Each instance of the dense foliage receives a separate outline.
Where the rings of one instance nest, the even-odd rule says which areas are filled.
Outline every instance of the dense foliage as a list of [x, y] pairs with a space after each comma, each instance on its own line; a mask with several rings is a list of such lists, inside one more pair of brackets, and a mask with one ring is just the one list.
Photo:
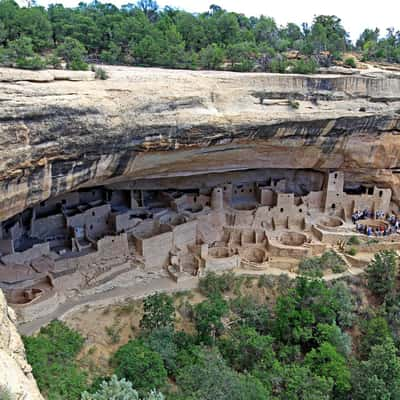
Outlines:
[[[116, 350], [110, 361], [110, 377], [98, 377], [89, 387], [89, 379], [77, 366], [75, 359], [83, 344], [83, 338], [60, 322], [53, 322], [35, 337], [24, 338], [29, 361], [41, 389], [49, 399], [93, 400], [239, 400], [365, 400], [400, 399], [400, 315], [397, 261], [396, 253], [385, 251], [377, 254], [370, 264], [364, 277], [344, 278], [328, 282], [318, 277], [306, 275], [290, 280], [286, 275], [253, 277], [236, 276], [231, 273], [208, 275], [199, 282], [203, 297], [185, 306], [185, 317], [176, 301], [189, 294], [172, 297], [165, 294], [157, 294], [145, 299], [140, 332]], [[327, 253], [317, 260], [323, 270], [333, 270], [340, 258], [332, 253]], [[254, 291], [265, 294], [275, 293], [272, 300], [256, 298]], [[182, 329], [182, 317], [187, 329]]]
[[72, 400], [79, 398], [81, 392], [86, 389], [86, 375], [77, 366], [75, 362], [75, 358], [83, 346], [84, 340], [80, 334], [70, 329], [60, 321], [54, 321], [47, 326], [40, 329], [40, 334], [36, 337], [23, 337], [27, 358], [32, 367], [35, 378], [42, 393], [50, 400], [57, 400], [59, 399]]
[[[344, 51], [354, 49], [339, 17], [326, 15], [316, 16], [311, 24], [278, 26], [274, 19], [266, 16], [254, 17], [227, 11], [216, 5], [211, 5], [208, 11], [196, 14], [168, 7], [160, 9], [154, 0], [140, 0], [135, 5], [128, 4], [119, 8], [112, 4], [95, 1], [88, 3], [81, 2], [77, 8], [67, 8], [60, 4], [51, 4], [47, 9], [39, 6], [19, 7], [14, 0], [0, 0], [0, 63], [7, 65], [30, 69], [40, 69], [48, 66], [59, 67], [62, 58], [67, 68], [86, 70], [88, 62], [181, 68], [199, 68], [212, 69], [227, 68], [237, 71], [249, 71], [253, 70], [279, 72], [315, 73], [319, 65], [326, 66], [341, 58]], [[380, 37], [378, 30], [366, 29], [357, 42], [357, 47], [365, 60], [384, 60], [392, 62], [400, 62], [400, 33], [390, 28], [385, 38]], [[354, 66], [354, 60], [346, 59], [345, 65]]]
[[152, 390], [146, 398], [139, 398], [139, 395], [137, 391], [133, 389], [132, 383], [124, 379], [119, 380], [116, 375], [113, 375], [109, 381], [103, 381], [100, 385], [100, 389], [94, 393], [84, 392], [82, 395], [82, 400], [150, 400], [164, 400], [164, 396], [160, 393]]

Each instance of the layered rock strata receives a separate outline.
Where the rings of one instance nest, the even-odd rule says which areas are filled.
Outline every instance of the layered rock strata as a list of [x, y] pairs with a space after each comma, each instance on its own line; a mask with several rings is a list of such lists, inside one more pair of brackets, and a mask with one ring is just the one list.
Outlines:
[[368, 182], [393, 189], [394, 201], [400, 201], [399, 181], [400, 163], [400, 75], [381, 71], [358, 73], [351, 75], [321, 75], [313, 76], [216, 72], [173, 71], [154, 69], [110, 67], [108, 81], [95, 81], [91, 73], [70, 77], [65, 73], [57, 76], [48, 71], [25, 74], [6, 70], [0, 70], [0, 89], [2, 106], [0, 110], [0, 222], [49, 197], [82, 187], [129, 180], [174, 177], [262, 168], [312, 169], [317, 171], [344, 170], [346, 179], [359, 182]]

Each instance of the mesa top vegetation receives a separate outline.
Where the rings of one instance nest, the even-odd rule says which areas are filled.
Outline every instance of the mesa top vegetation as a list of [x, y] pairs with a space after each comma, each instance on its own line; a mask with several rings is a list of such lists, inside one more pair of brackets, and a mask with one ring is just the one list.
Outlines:
[[[338, 17], [322, 15], [315, 17], [311, 25], [305, 23], [301, 26], [291, 23], [279, 27], [273, 18], [264, 16], [254, 17], [227, 11], [216, 5], [211, 5], [206, 13], [194, 14], [169, 7], [160, 9], [154, 0], [140, 0], [135, 5], [129, 4], [119, 8], [112, 4], [95, 1], [91, 3], [81, 3], [75, 8], [67, 8], [60, 4], [52, 4], [47, 9], [39, 6], [21, 7], [13, 0], [0, 0], [0, 64], [4, 66], [15, 66], [19, 68], [38, 69], [49, 67], [60, 68], [62, 59], [66, 64], [66, 68], [81, 70], [88, 69], [88, 62], [178, 68], [230, 69], [237, 71], [251, 71], [313, 73], [320, 66], [328, 66], [341, 59], [345, 51], [357, 51], [363, 61], [376, 60], [390, 62], [400, 62], [400, 33], [392, 28], [382, 37], [378, 29], [366, 29], [354, 45], [349, 41], [349, 36]], [[348, 57], [343, 60], [348, 67], [355, 67], [355, 58]]]

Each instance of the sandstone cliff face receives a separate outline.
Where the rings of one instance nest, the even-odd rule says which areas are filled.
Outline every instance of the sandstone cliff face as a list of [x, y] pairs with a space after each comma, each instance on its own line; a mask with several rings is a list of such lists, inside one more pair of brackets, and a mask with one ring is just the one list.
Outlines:
[[8, 307], [4, 295], [0, 289], [0, 387], [7, 387], [16, 400], [43, 400], [31, 372], [31, 368], [26, 360], [24, 346], [15, 326], [15, 316], [13, 310]]
[[[323, 170], [336, 169], [345, 171], [347, 179], [370, 182], [394, 189], [394, 199], [400, 202], [400, 138], [400, 74], [373, 72], [351, 75], [321, 75], [315, 76], [214, 72], [170, 71], [165, 70], [115, 67], [108, 69], [110, 80], [94, 81], [92, 73], [69, 75], [65, 73], [0, 70], [0, 221], [5, 219], [50, 196], [81, 187], [132, 179], [146, 179], [258, 168], [291, 168]], [[299, 108], [293, 107], [295, 101], [299, 102]], [[259, 97], [265, 97], [262, 105]]]

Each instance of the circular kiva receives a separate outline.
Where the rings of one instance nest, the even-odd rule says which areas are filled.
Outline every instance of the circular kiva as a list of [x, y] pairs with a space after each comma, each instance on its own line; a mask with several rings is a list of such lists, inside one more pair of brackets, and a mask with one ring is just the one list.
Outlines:
[[230, 253], [229, 248], [221, 246], [216, 246], [218, 247], [213, 247], [209, 249], [208, 254], [210, 257], [215, 258], [226, 258], [230, 256]]
[[344, 221], [341, 219], [337, 217], [325, 217], [320, 220], [319, 223], [322, 226], [333, 228], [342, 226], [343, 224], [344, 226]]
[[280, 235], [279, 241], [283, 244], [287, 246], [300, 246], [307, 242], [307, 237], [305, 234], [297, 232], [293, 232], [289, 231], [290, 232], [285, 232]]

